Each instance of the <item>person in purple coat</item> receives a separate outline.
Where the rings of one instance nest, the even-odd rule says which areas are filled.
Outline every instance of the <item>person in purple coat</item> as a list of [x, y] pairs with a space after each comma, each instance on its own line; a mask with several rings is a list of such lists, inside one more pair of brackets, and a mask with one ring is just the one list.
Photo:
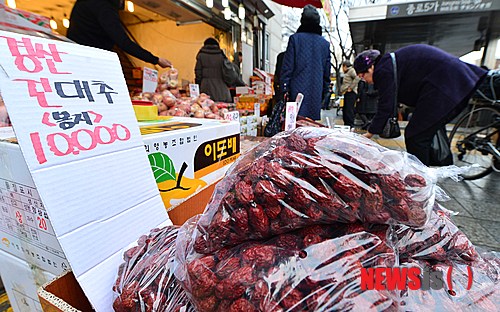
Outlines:
[[[451, 54], [432, 46], [421, 44], [417, 44], [401, 48], [395, 51], [397, 77], [394, 76], [392, 59], [389, 53], [382, 56], [378, 50], [367, 50], [359, 53], [354, 62], [354, 67], [359, 76], [378, 90], [379, 94], [378, 109], [365, 136], [370, 138], [375, 134], [381, 133], [388, 118], [394, 114], [394, 105], [401, 103], [414, 108], [413, 115], [405, 130], [405, 142], [407, 151], [415, 156], [424, 164], [429, 165], [431, 152], [432, 139], [439, 129], [442, 129], [466, 107], [469, 100], [488, 72], [477, 66], [466, 63]], [[395, 104], [395, 79], [398, 87], [397, 102]]]
[[298, 115], [316, 120], [321, 120], [321, 108], [324, 97], [328, 96], [329, 92], [331, 62], [330, 49], [330, 44], [322, 36], [322, 29], [320, 25], [320, 16], [315, 7], [311, 5], [305, 5], [301, 18], [301, 24], [296, 33], [291, 36], [284, 56], [281, 74], [281, 88], [284, 93], [289, 93], [288, 101], [294, 101], [298, 93], [302, 93], [304, 98]]

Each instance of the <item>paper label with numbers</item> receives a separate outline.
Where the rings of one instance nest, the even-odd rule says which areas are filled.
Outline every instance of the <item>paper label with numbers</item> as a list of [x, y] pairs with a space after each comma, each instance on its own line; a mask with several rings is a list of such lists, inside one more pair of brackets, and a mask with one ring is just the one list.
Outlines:
[[192, 98], [196, 98], [200, 95], [199, 86], [198, 84], [189, 84], [190, 93], [190, 97]]
[[286, 104], [285, 117], [285, 131], [289, 131], [294, 129], [296, 128], [297, 110], [297, 103], [295, 102], [287, 102]]
[[229, 111], [231, 112], [224, 113], [224, 120], [232, 121], [236, 121], [239, 122], [239, 112], [237, 111]]
[[145, 92], [151, 92], [151, 93], [155, 92], [158, 84], [158, 71], [144, 66], [143, 71], [143, 84], [142, 91]]
[[0, 91], [9, 114], [21, 151], [46, 212], [52, 228], [77, 279], [96, 311], [108, 311], [112, 309], [113, 295], [110, 291], [116, 278], [117, 268], [122, 259], [123, 249], [142, 235], [168, 219], [147, 158], [119, 60], [115, 53], [65, 42], [0, 31]]
[[8, 180], [0, 178], [0, 233], [1, 243], [0, 248], [45, 270], [54, 274], [59, 274], [70, 267], [57, 240], [56, 236], [52, 227], [46, 210], [38, 194], [37, 190], [33, 187]]

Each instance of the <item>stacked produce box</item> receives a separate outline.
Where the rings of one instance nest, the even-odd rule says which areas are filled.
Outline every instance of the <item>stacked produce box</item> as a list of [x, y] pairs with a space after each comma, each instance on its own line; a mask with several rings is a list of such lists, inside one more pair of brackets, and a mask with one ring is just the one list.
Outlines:
[[471, 309], [497, 312], [500, 308], [500, 258], [494, 253], [479, 253], [470, 241], [450, 220], [448, 211], [437, 203], [442, 193], [436, 184], [438, 177], [453, 175], [454, 168], [429, 169], [409, 154], [386, 149], [367, 139], [352, 133], [303, 126], [291, 132], [280, 134], [262, 143], [238, 159], [218, 185], [203, 214], [190, 219], [180, 228], [167, 228], [154, 231], [126, 253], [115, 288], [115, 309], [122, 311], [182, 310], [213, 311], [456, 311]]

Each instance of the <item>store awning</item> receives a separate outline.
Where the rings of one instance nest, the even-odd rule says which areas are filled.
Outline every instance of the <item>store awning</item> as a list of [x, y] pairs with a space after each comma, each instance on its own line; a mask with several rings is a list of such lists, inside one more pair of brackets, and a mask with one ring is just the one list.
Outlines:
[[[204, 0], [133, 0], [136, 4], [145, 8], [151, 11], [159, 14], [177, 22], [180, 24], [185, 24], [198, 21], [202, 21], [219, 29], [223, 30], [227, 30], [231, 29], [232, 22], [224, 19], [222, 14], [214, 14], [211, 9], [207, 7]], [[270, 18], [275, 15], [264, 2], [263, 0], [243, 0], [243, 3], [248, 12], [257, 12], [266, 17], [266, 18]], [[219, 10], [223, 9], [220, 3], [214, 3], [214, 9]], [[237, 7], [236, 1], [233, 6]]]
[[[392, 5], [355, 8], [350, 9], [350, 29], [356, 51], [360, 51], [370, 47], [376, 48], [382, 51], [393, 51], [401, 47], [412, 44], [421, 43], [429, 44], [440, 48], [456, 56], [461, 56], [479, 48], [487, 43], [488, 38], [500, 38], [500, 0], [477, 0], [483, 4], [490, 4], [477, 7], [446, 6], [450, 1], [439, 0], [413, 3], [404, 3]], [[363, 17], [358, 12], [362, 12], [367, 16]]]

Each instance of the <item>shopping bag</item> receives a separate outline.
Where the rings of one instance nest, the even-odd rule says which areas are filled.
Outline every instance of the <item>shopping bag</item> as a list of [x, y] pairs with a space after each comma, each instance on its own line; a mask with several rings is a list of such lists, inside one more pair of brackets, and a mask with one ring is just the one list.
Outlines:
[[286, 103], [283, 99], [281, 99], [277, 101], [278, 102], [274, 105], [271, 116], [264, 130], [264, 136], [269, 137], [271, 137], [278, 133], [282, 131], [282, 128], [284, 124], [284, 115]]
[[401, 134], [400, 128], [398, 122], [397, 117], [390, 117], [387, 121], [383, 129], [382, 133], [378, 135], [382, 138], [396, 138], [400, 136]]
[[453, 164], [453, 159], [448, 138], [447, 138], [445, 129], [441, 128], [437, 132], [434, 136], [432, 142], [431, 149], [431, 153], [429, 161], [429, 166], [445, 166]]

